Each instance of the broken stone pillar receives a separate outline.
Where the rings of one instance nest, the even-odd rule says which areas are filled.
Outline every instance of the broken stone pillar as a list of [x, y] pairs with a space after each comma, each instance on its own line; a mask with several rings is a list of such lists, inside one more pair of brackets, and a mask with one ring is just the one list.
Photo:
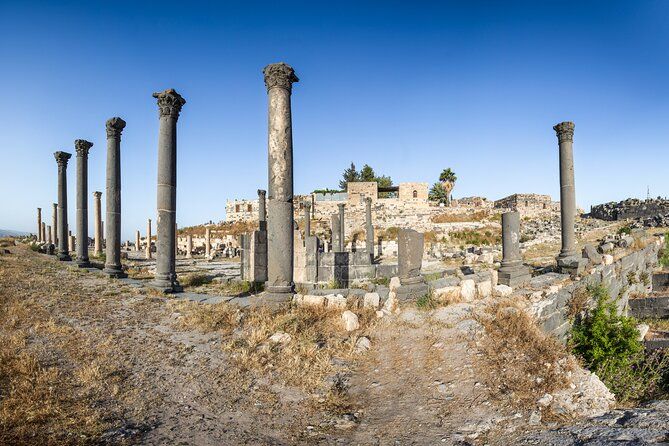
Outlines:
[[[47, 234], [46, 223], [44, 222], [42, 222], [42, 229], [41, 227], [42, 233], [42, 239], [44, 242], [47, 238]], [[49, 238], [50, 239], [51, 230], [49, 226], [49, 232], [48, 230]]]
[[90, 267], [90, 263], [88, 253], [88, 211], [87, 198], [88, 190], [87, 186], [88, 180], [88, 155], [93, 143], [85, 140], [75, 140], [75, 146], [77, 157], [77, 192], [76, 196], [77, 204], [76, 223], [77, 237], [79, 241], [76, 252], [77, 259], [76, 262], [79, 267]]
[[147, 224], [147, 239], [146, 252], [146, 256], [145, 254], [146, 259], [151, 259], [152, 257], [152, 234], [151, 219], [148, 219]]
[[266, 66], [263, 71], [268, 97], [268, 209], [269, 216], [268, 227], [268, 279], [265, 298], [274, 301], [282, 302], [291, 301], [294, 287], [293, 276], [294, 219], [293, 214], [293, 158], [292, 135], [291, 100], [292, 84], [299, 81], [293, 69], [285, 63], [277, 63]]
[[102, 253], [103, 235], [101, 213], [101, 198], [102, 192], [97, 191], [93, 192], [94, 200], [94, 236], [95, 240], [94, 247], [94, 256], [99, 257]]
[[374, 230], [372, 222], [372, 197], [365, 197], [366, 213], [366, 249], [372, 260], [374, 257]]
[[330, 250], [335, 252], [339, 252], [340, 242], [340, 236], [341, 232], [340, 227], [340, 222], [339, 215], [333, 214], [331, 217], [331, 243]]
[[558, 138], [559, 146], [560, 180], [561, 233], [562, 245], [559, 258], [571, 257], [577, 254], [575, 243], [575, 218], [576, 208], [574, 178], [573, 147], [574, 122], [563, 122], [553, 126]]
[[186, 102], [175, 90], [169, 89], [152, 95], [157, 101], [159, 112], [158, 173], [157, 202], [158, 217], [157, 222], [157, 257], [155, 278], [153, 284], [165, 292], [178, 292], [182, 290], [178, 282], [175, 269], [176, 263], [175, 255], [176, 249], [175, 227], [176, 223], [177, 152], [177, 123], [181, 109]]
[[307, 282], [314, 283], [318, 281], [318, 237], [314, 236], [307, 236], [305, 242], [305, 278]]
[[45, 223], [42, 223], [43, 228], [42, 229], [42, 234], [47, 236], [45, 241], [49, 244], [51, 244], [53, 243], [52, 238], [52, 233], [51, 226], [49, 225], [46, 226], [46, 230], [44, 227]]
[[138, 230], [136, 230], [135, 244], [134, 251], [138, 252], [140, 249], [140, 241], [141, 243], [140, 231]]
[[52, 206], [52, 226], [51, 224], [52, 231], [52, 235], [51, 233], [52, 240], [55, 245], [58, 245], [58, 207], [57, 203], [53, 203]]
[[211, 257], [211, 233], [210, 228], [206, 228], [205, 231], [205, 258], [210, 259]]
[[186, 258], [192, 258], [193, 244], [192, 237], [193, 236], [189, 234], [186, 238]]
[[72, 154], [61, 151], [53, 153], [58, 165], [58, 203], [57, 207], [58, 239], [58, 259], [62, 261], [71, 261], [68, 249], [67, 230], [68, 221], [67, 216], [67, 164]]
[[529, 268], [523, 265], [520, 250], [520, 214], [516, 211], [502, 213], [502, 233], [503, 255], [501, 266], [498, 271], [498, 283], [512, 287], [515, 287], [528, 281], [530, 278]]
[[37, 207], [37, 242], [41, 242], [45, 240], [42, 239], [42, 223], [41, 208]]
[[267, 227], [266, 200], [266, 190], [257, 189], [259, 205], [258, 209], [259, 217], [259, 229], [262, 231], [266, 231]]
[[120, 148], [121, 134], [126, 125], [125, 121], [117, 116], [106, 121], [107, 145], [106, 176], [106, 231], [105, 235], [106, 245], [105, 249], [106, 259], [103, 272], [112, 277], [120, 278], [127, 277], [122, 268], [120, 255], [121, 241], [121, 175]]
[[424, 245], [424, 235], [412, 229], [400, 229], [398, 236], [398, 273], [400, 281], [400, 286], [396, 291], [398, 300], [402, 301], [413, 300], [426, 296], [429, 288], [421, 275], [421, 271]]
[[311, 235], [311, 203], [309, 202], [305, 202], [304, 205], [304, 210], [305, 232], [305, 239]]
[[339, 214], [339, 223], [338, 252], [345, 252], [345, 213], [344, 208], [345, 204], [338, 204]]
[[68, 236], [68, 248], [69, 252], [75, 252], [75, 236], [70, 233]]

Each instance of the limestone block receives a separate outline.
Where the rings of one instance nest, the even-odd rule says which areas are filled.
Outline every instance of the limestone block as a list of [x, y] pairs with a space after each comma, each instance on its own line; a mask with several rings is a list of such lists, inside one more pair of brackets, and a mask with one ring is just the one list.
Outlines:
[[476, 285], [473, 279], [465, 279], [460, 282], [460, 287], [461, 289], [460, 294], [462, 301], [467, 302], [471, 302], [475, 299], [476, 295]]
[[379, 307], [380, 303], [380, 297], [378, 293], [374, 292], [370, 293], [366, 293], [364, 296], [363, 301], [363, 308], [369, 308], [376, 309]]
[[506, 297], [511, 295], [513, 291], [513, 289], [507, 285], [499, 284], [500, 285], [495, 285], [493, 289], [493, 295], [499, 297]]
[[[310, 306], [324, 306], [326, 301], [325, 296], [308, 295], [304, 295], [301, 300], [301, 304], [303, 305]], [[299, 300], [297, 304], [300, 304]]]
[[371, 348], [371, 342], [368, 338], [363, 336], [363, 337], [358, 338], [355, 345], [355, 352], [358, 353], [363, 353], [367, 351]]
[[399, 302], [396, 295], [396, 291], [390, 291], [386, 300], [383, 307], [383, 311], [389, 314], [396, 313], [400, 312]]
[[612, 255], [608, 254], [605, 254], [601, 257], [603, 257], [603, 261], [604, 265], [612, 265], [614, 261], [614, 259]]
[[592, 265], [597, 265], [602, 263], [602, 256], [593, 245], [587, 244], [583, 248], [582, 253], [582, 257], [587, 259]]
[[290, 342], [292, 338], [290, 334], [283, 332], [278, 332], [274, 334], [269, 338], [269, 342], [281, 344], [286, 344]]
[[495, 269], [493, 269], [489, 272], [491, 272], [491, 283], [493, 287], [497, 285], [498, 285], [498, 271]]
[[340, 294], [330, 294], [325, 296], [326, 304], [328, 308], [346, 308], [347, 302], [346, 298]]
[[486, 298], [492, 295], [492, 286], [491, 281], [487, 280], [488, 281], [483, 281], [476, 284], [477, 294], [479, 298]]
[[461, 300], [461, 290], [460, 286], [448, 286], [440, 288], [434, 290], [433, 294], [436, 300], [444, 304], [448, 304], [459, 303]]
[[352, 331], [356, 330], [360, 327], [357, 315], [349, 310], [347, 310], [342, 313], [342, 318], [346, 331]]
[[390, 279], [389, 286], [389, 287], [391, 291], [396, 291], [398, 287], [399, 289], [400, 284], [400, 280], [399, 277], [393, 277]]

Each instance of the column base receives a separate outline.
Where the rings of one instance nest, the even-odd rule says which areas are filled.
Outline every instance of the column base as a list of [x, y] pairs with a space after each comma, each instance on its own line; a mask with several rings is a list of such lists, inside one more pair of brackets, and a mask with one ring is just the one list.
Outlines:
[[396, 291], [396, 296], [399, 302], [415, 301], [426, 296], [429, 291], [429, 287], [422, 277], [420, 275], [417, 282], [414, 278], [404, 279], [400, 279], [400, 285]]
[[261, 294], [262, 298], [262, 301], [274, 304], [288, 303], [292, 301], [294, 293], [294, 289], [293, 285], [287, 286], [267, 286], [266, 284], [265, 291]]
[[58, 253], [57, 255], [57, 259], [60, 261], [71, 261], [72, 259], [70, 255], [65, 253]]
[[514, 288], [527, 282], [531, 279], [531, 275], [528, 267], [522, 265], [511, 267], [503, 267], [498, 270], [498, 283], [504, 285]]
[[558, 257], [557, 262], [557, 266], [561, 273], [566, 274], [575, 275], [579, 275], [583, 273], [588, 263], [588, 260], [582, 257], [576, 255], [572, 255], [574, 256], [564, 257], [565, 258]]
[[166, 294], [178, 293], [183, 292], [183, 288], [177, 280], [163, 279], [159, 279], [157, 278], [150, 282], [150, 286]]
[[115, 266], [105, 266], [102, 272], [107, 275], [114, 278], [126, 278], [127, 274], [121, 269]]
[[91, 266], [91, 264], [88, 258], [86, 259], [76, 260], [76, 263], [78, 267], [83, 268], [90, 268]]
[[576, 249], [572, 249], [574, 250], [567, 250], [569, 251], [561, 250], [558, 256], [557, 255], [557, 259], [561, 259], [573, 257], [577, 256], [578, 258], [578, 254]]

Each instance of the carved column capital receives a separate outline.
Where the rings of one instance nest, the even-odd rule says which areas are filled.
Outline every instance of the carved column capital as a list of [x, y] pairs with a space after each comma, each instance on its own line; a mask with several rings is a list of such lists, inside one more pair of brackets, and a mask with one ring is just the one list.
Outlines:
[[120, 139], [122, 132], [126, 125], [126, 122], [122, 118], [118, 117], [113, 117], [106, 121], [106, 126], [107, 138], [113, 138]]
[[54, 156], [56, 160], [59, 167], [66, 167], [68, 163], [68, 160], [73, 156], [69, 153], [62, 151], [58, 151], [54, 153]]
[[308, 209], [310, 209], [312, 204], [311, 203], [311, 202], [306, 200], [303, 202], [303, 206]]
[[296, 76], [293, 68], [282, 62], [278, 63], [270, 64], [263, 69], [264, 79], [268, 92], [272, 88], [276, 87], [285, 89], [291, 92], [292, 90], [292, 84], [299, 81], [298, 77]]
[[345, 206], [345, 204], [341, 203], [340, 203], [337, 205], [340, 210], [343, 210]]
[[372, 203], [372, 198], [368, 196], [364, 198], [365, 203], [368, 205]]
[[78, 140], [75, 140], [75, 149], [78, 157], [87, 157], [89, 153], [90, 148], [94, 145], [90, 142], [85, 140], [80, 139], [76, 139]]
[[565, 121], [558, 124], [553, 127], [556, 132], [559, 142], [567, 142], [565, 141], [573, 142], [573, 136], [575, 127], [574, 123], [569, 121]]
[[98, 191], [94, 191], [96, 192], [93, 192], [93, 195], [95, 199], [100, 199], [102, 195], [102, 192]]
[[159, 113], [160, 117], [173, 117], [174, 119], [178, 119], [182, 107], [187, 101], [173, 89], [168, 89], [162, 92], [157, 92], [153, 94], [153, 97], [157, 99], [157, 103], [159, 108]]
[[262, 198], [264, 198], [266, 195], [266, 190], [258, 189], [257, 192], [258, 196]]

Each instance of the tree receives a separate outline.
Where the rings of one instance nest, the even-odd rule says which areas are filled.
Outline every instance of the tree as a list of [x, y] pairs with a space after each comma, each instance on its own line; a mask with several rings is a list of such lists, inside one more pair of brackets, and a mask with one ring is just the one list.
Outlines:
[[367, 164], [365, 164], [360, 172], [360, 181], [366, 182], [370, 182], [377, 181], [375, 173], [372, 167]]
[[356, 169], [355, 164], [351, 161], [350, 167], [345, 170], [342, 175], [343, 179], [339, 182], [339, 186], [341, 190], [347, 190], [347, 183], [352, 182], [360, 181], [360, 173]]
[[435, 201], [441, 204], [447, 205], [449, 202], [449, 195], [450, 191], [445, 187], [443, 183], [438, 182], [433, 184], [433, 185], [429, 192], [428, 196], [430, 200]]
[[442, 171], [439, 177], [439, 181], [440, 181], [443, 189], [444, 189], [446, 197], [446, 202], [443, 203], [447, 205], [450, 204], [450, 199], [451, 193], [457, 180], [457, 177], [450, 167]]

